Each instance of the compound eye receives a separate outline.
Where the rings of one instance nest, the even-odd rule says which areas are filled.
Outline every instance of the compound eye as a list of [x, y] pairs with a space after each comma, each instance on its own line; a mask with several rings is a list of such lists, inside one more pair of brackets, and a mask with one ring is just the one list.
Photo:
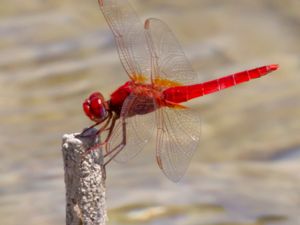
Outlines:
[[88, 101], [85, 101], [83, 104], [83, 109], [85, 113], [88, 117], [92, 118], [91, 110], [90, 105]]
[[95, 92], [93, 93], [89, 96], [90, 101], [91, 100], [95, 98], [98, 99], [103, 99], [103, 95], [102, 97], [101, 93], [97, 92]]
[[107, 104], [104, 99], [104, 98], [101, 93], [97, 92], [95, 92], [91, 94], [88, 99], [87, 98], [83, 104], [83, 109], [86, 115], [92, 120], [96, 122], [102, 122], [107, 116]]
[[96, 97], [90, 100], [90, 106], [92, 113], [93, 114], [95, 118], [97, 118], [101, 120], [101, 119], [105, 118], [106, 114], [106, 111], [102, 101], [98, 98]]

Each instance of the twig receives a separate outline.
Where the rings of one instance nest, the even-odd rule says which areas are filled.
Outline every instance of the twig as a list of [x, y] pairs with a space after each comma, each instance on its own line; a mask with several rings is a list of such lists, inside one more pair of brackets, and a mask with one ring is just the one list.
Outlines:
[[[78, 137], [77, 134], [67, 134], [63, 136], [62, 148], [64, 163], [65, 178], [66, 192], [66, 225], [105, 225], [107, 217], [105, 198], [105, 183], [103, 167], [103, 158], [101, 149], [89, 154], [83, 154], [90, 148], [98, 142], [98, 141], [94, 134], [87, 137]], [[97, 132], [95, 130], [91, 129], [91, 133]], [[86, 132], [85, 135], [89, 135]]]

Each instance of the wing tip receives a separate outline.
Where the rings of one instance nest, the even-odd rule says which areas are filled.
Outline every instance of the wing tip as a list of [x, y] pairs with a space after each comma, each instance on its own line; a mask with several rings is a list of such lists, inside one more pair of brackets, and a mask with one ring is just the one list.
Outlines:
[[147, 19], [146, 18], [144, 25], [144, 29], [148, 30], [149, 28], [150, 30], [150, 23], [153, 22], [159, 22], [165, 25], [166, 25], [164, 22], [157, 18], [152, 17]]
[[178, 175], [173, 175], [164, 173], [168, 179], [175, 183], [179, 183], [182, 179], [184, 177], [185, 173], [180, 175], [176, 174]]
[[104, 0], [98, 0], [98, 2], [101, 8], [102, 7], [104, 6]]
[[149, 30], [150, 26], [150, 19], [146, 19], [144, 25], [144, 29]]

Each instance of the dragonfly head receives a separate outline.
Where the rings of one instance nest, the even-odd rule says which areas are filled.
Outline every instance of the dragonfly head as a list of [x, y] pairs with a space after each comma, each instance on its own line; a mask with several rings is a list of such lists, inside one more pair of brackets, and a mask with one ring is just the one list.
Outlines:
[[100, 92], [94, 92], [84, 101], [83, 105], [83, 109], [86, 115], [93, 121], [97, 122], [101, 122], [105, 120], [107, 118], [108, 114], [108, 105], [103, 96]]

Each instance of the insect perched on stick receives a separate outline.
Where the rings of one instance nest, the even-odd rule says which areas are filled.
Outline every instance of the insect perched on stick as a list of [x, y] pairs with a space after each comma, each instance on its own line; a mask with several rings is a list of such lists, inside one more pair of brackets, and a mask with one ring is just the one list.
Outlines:
[[200, 76], [193, 70], [180, 45], [169, 27], [161, 20], [153, 18], [147, 19], [143, 25], [127, 0], [98, 0], [102, 12], [114, 36], [121, 62], [130, 80], [111, 93], [110, 99], [106, 101], [101, 93], [97, 92], [90, 95], [83, 104], [83, 108], [87, 116], [96, 123], [91, 127], [101, 125], [98, 134], [107, 131], [107, 136], [100, 145], [105, 145], [106, 153], [106, 165], [113, 159], [120, 161], [124, 161], [133, 157], [144, 148], [151, 138], [154, 130], [156, 137], [156, 159], [159, 167], [170, 180], [177, 181], [183, 176], [199, 143], [200, 135], [200, 117], [182, 104], [186, 101], [219, 91], [253, 79], [258, 78], [278, 69], [278, 65], [272, 64], [240, 72], [202, 83], [200, 81]]

